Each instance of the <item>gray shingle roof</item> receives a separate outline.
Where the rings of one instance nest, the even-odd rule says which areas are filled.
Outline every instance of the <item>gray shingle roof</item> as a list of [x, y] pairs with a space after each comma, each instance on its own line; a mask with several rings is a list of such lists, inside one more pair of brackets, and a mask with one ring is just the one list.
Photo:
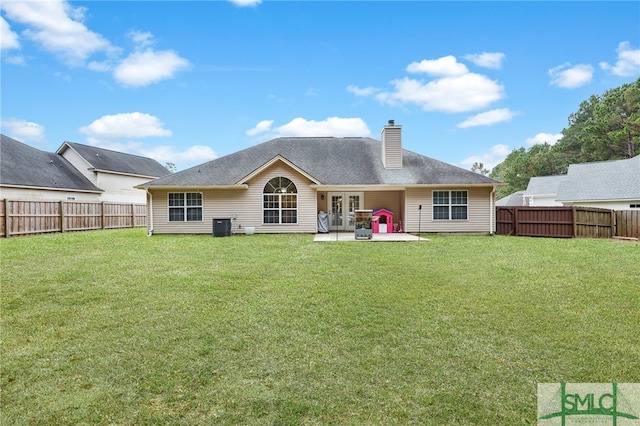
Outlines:
[[403, 169], [384, 169], [382, 161], [382, 146], [380, 141], [369, 138], [353, 137], [338, 138], [330, 137], [285, 137], [272, 140], [171, 175], [166, 176], [142, 185], [143, 187], [166, 186], [199, 186], [232, 185], [242, 183], [244, 178], [278, 156], [282, 156], [298, 168], [324, 185], [381, 185], [442, 184], [499, 184], [500, 182], [488, 177], [403, 149]]
[[640, 199], [640, 155], [630, 159], [611, 161], [576, 164], [570, 165], [567, 173], [568, 179], [558, 187], [557, 201], [613, 200], [635, 200]]
[[36, 149], [4, 135], [0, 135], [0, 184], [66, 190], [104, 192], [95, 186], [63, 157], [55, 153], [50, 153]]
[[496, 201], [496, 206], [524, 206], [523, 199], [524, 191], [517, 191], [513, 193]]
[[526, 195], [548, 195], [557, 194], [558, 188], [562, 182], [566, 181], [568, 175], [556, 175], [552, 176], [531, 177], [529, 181], [528, 186], [526, 190]]
[[96, 169], [104, 171], [114, 172], [149, 177], [151, 178], [164, 176], [170, 173], [167, 169], [155, 160], [145, 157], [119, 152], [101, 148], [70, 142], [64, 142], [62, 146], [58, 149], [57, 153], [62, 154], [68, 147], [73, 149]]

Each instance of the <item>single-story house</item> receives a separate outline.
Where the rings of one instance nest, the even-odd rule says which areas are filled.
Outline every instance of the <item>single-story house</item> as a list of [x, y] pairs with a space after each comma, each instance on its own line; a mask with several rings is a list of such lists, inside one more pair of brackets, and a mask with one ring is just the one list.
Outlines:
[[146, 193], [135, 186], [170, 173], [167, 169], [153, 159], [65, 141], [55, 153], [42, 151], [1, 134], [0, 145], [1, 166], [0, 171], [0, 198], [18, 200], [60, 200], [146, 204]]
[[553, 176], [531, 177], [526, 190], [523, 195], [524, 200], [525, 199], [528, 206], [536, 207], [543, 206], [563, 206], [562, 202], [557, 201], [557, 195], [559, 186], [568, 179], [568, 175], [551, 175]]
[[394, 228], [409, 232], [478, 233], [493, 233], [495, 229], [495, 191], [503, 182], [403, 149], [401, 127], [391, 120], [382, 130], [381, 141], [366, 137], [281, 137], [137, 186], [148, 191], [149, 233], [212, 233], [213, 224], [218, 219], [230, 220], [232, 233], [242, 233], [248, 228], [257, 233], [318, 233], [318, 215], [328, 214], [330, 231], [353, 231], [355, 211], [385, 209], [393, 213]]
[[569, 166], [566, 180], [559, 185], [556, 200], [564, 205], [596, 207], [617, 210], [640, 209], [640, 155], [629, 159], [575, 164]]

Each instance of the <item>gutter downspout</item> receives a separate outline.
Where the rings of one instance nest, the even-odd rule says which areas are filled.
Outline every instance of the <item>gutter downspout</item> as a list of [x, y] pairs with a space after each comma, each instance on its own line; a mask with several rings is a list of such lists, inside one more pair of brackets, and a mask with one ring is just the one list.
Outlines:
[[490, 235], [494, 235], [495, 231], [495, 198], [496, 186], [494, 185], [491, 193], [490, 194], [490, 224], [489, 233]]
[[149, 192], [148, 188], [146, 188], [146, 192], [148, 197], [148, 201], [149, 209], [148, 215], [149, 221], [148, 232], [147, 236], [149, 237], [153, 235], [153, 197], [151, 193]]

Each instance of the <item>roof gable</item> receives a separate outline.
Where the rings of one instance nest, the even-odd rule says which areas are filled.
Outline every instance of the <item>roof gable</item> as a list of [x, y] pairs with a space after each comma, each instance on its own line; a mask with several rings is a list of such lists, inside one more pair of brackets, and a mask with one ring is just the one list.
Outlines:
[[145, 157], [105, 149], [71, 142], [64, 142], [56, 153], [63, 155], [67, 149], [72, 149], [81, 157], [90, 164], [92, 168], [99, 171], [140, 176], [152, 178], [160, 177], [169, 174], [168, 170], [155, 160]]
[[141, 187], [200, 187], [238, 184], [276, 158], [285, 160], [299, 171], [322, 185], [499, 185], [501, 182], [471, 171], [464, 169], [403, 149], [403, 168], [387, 169], [383, 166], [381, 142], [372, 138], [354, 137], [337, 138], [331, 137], [285, 137], [275, 139], [176, 173], [146, 183]]
[[241, 184], [246, 183], [265, 170], [269, 168], [273, 165], [280, 162], [295, 170], [299, 173], [306, 177], [311, 181], [317, 184], [319, 183], [316, 179], [309, 175], [294, 164], [289, 161], [285, 158], [280, 155], [278, 155], [257, 169], [253, 171], [249, 174], [240, 179], [236, 184]]
[[4, 135], [1, 136], [0, 150], [0, 184], [5, 185], [48, 189], [99, 192], [104, 192], [95, 186], [63, 157], [55, 153], [46, 152], [29, 146]]

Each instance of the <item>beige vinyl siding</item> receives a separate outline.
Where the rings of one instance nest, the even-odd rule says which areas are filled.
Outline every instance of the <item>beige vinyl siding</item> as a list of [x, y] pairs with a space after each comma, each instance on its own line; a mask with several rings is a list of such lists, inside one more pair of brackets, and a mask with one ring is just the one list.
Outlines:
[[[0, 187], [0, 199], [23, 200], [46, 201], [65, 201], [69, 200], [82, 201], [88, 201], [95, 202], [100, 201], [101, 193], [95, 193], [76, 191], [53, 190], [33, 188], [7, 187]], [[144, 199], [138, 203], [144, 204]]]
[[[490, 200], [492, 188], [437, 187], [428, 188], [409, 188], [406, 192], [405, 216], [406, 220], [404, 227], [405, 232], [418, 232], [419, 227], [421, 232], [448, 233], [489, 233], [492, 229], [491, 222], [493, 218]], [[468, 220], [433, 220], [432, 197], [432, 192], [440, 190], [468, 190]], [[422, 204], [421, 219], [419, 224], [420, 214], [418, 207]]]
[[61, 155], [68, 161], [82, 174], [95, 185], [99, 187], [97, 179], [97, 174], [91, 169], [92, 165], [84, 158], [77, 153], [73, 148], [68, 146]]
[[[255, 206], [251, 217], [252, 223], [244, 226], [256, 226], [256, 232], [265, 233], [315, 233], [317, 229], [317, 208], [316, 191], [309, 188], [312, 182], [306, 177], [281, 162], [278, 162], [254, 178], [249, 184], [248, 196], [251, 206]], [[262, 224], [262, 201], [264, 187], [269, 180], [279, 176], [286, 177], [293, 181], [297, 189], [297, 202], [298, 210], [297, 214], [298, 224]]]
[[151, 178], [99, 172], [97, 174], [97, 186], [104, 191], [101, 196], [101, 201], [121, 203], [134, 203], [141, 204], [145, 203], [146, 194], [144, 190], [136, 189], [135, 186], [148, 182]]
[[387, 168], [402, 168], [402, 154], [401, 131], [401, 127], [385, 127], [383, 132], [382, 143], [383, 153], [382, 151], [384, 166]]
[[[157, 190], [151, 191], [153, 196], [153, 233], [167, 233], [208, 234], [212, 233], [213, 218], [231, 218], [235, 210], [241, 210], [237, 207], [242, 205], [243, 196], [248, 192], [244, 189], [216, 190], [197, 190], [193, 189], [183, 190]], [[203, 220], [191, 222], [169, 222], [168, 217], [168, 193], [176, 193], [179, 192], [199, 192], [203, 194]]]
[[[255, 227], [257, 233], [315, 233], [317, 228], [317, 216], [315, 191], [310, 188], [311, 181], [307, 178], [282, 163], [277, 163], [271, 167], [254, 177], [248, 184], [249, 189], [213, 189], [197, 190], [193, 189], [183, 190], [152, 190], [153, 198], [153, 233], [171, 233], [212, 234], [213, 218], [235, 218], [232, 222], [232, 233], [244, 233], [246, 227]], [[296, 186], [298, 193], [298, 224], [292, 224], [262, 225], [262, 196], [265, 185], [272, 177], [283, 176], [292, 180]], [[203, 222], [168, 222], [168, 192], [201, 192], [203, 196]]]
[[364, 209], [372, 209], [370, 210], [385, 209], [392, 211], [396, 215], [401, 215], [401, 191], [371, 191], [369, 192], [365, 192], [364, 197]]

